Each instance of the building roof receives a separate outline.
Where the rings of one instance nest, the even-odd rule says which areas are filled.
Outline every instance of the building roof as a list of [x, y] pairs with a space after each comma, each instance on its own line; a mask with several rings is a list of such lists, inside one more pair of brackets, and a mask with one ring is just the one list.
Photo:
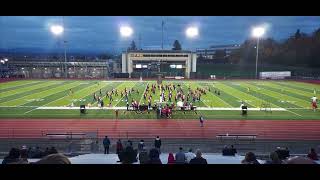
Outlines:
[[184, 50], [130, 50], [126, 51], [123, 51], [123, 53], [129, 52], [130, 53], [192, 53], [192, 51]]
[[240, 47], [240, 44], [230, 44], [228, 45], [216, 45], [210, 46], [210, 49], [221, 48], [229, 48], [236, 47]]

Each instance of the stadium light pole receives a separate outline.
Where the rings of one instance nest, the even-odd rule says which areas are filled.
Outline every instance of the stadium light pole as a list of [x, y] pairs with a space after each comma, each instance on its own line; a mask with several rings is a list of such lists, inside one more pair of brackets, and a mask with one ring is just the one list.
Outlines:
[[264, 35], [265, 31], [265, 28], [261, 27], [255, 27], [254, 29], [253, 27], [252, 33], [253, 37], [257, 38], [257, 45], [256, 50], [257, 48], [256, 55], [256, 77], [258, 80], [258, 73], [257, 69], [258, 65], [259, 47], [259, 42], [260, 38]]
[[0, 74], [0, 78], [2, 78], [2, 72], [3, 72], [2, 68], [2, 64], [6, 63], [5, 62], [5, 61], [1, 59], [0, 62], [0, 71], [1, 69]]
[[[64, 32], [64, 27], [60, 25], [52, 25], [50, 29], [52, 33], [56, 36], [59, 36], [63, 34]], [[67, 78], [67, 64], [66, 45], [67, 41], [64, 39], [63, 38], [64, 48], [64, 52], [65, 68], [65, 78]]]
[[[129, 26], [121, 26], [119, 32], [120, 30], [120, 33], [121, 37], [126, 38], [130, 38], [133, 34], [133, 29]], [[126, 48], [126, 61], [128, 57], [128, 48]], [[131, 74], [128, 75], [131, 77]]]
[[8, 59], [6, 58], [2, 59], [0, 61], [0, 68], [1, 70], [0, 75], [0, 79], [2, 77], [3, 69], [3, 65], [4, 67], [5, 63], [8, 69]]
[[[198, 37], [199, 36], [199, 32], [198, 27], [194, 26], [191, 26], [187, 28], [185, 32], [187, 38], [192, 39], [194, 39]], [[190, 67], [189, 78], [190, 78], [191, 71], [192, 71]], [[194, 63], [190, 62], [192, 63], [188, 66], [191, 66], [192, 68], [192, 64]], [[191, 52], [192, 54], [192, 49]], [[196, 49], [195, 52], [196, 54]]]
[[8, 58], [4, 58], [4, 61], [7, 65], [7, 69], [8, 67], [8, 60], [9, 62]]

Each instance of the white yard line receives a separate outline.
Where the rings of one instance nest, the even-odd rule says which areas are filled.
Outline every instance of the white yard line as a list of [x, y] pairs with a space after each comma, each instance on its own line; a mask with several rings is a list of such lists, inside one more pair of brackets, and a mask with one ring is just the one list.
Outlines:
[[[238, 98], [240, 97], [234, 96], [232, 94], [225, 92], [227, 94], [237, 99], [238, 99], [239, 103], [242, 102], [243, 99]], [[244, 99], [245, 103], [254, 107], [259, 107], [255, 105], [248, 102], [248, 101], [255, 102], [255, 101], [248, 100]], [[222, 91], [221, 89], [215, 86], [211, 85], [213, 87], [218, 89]], [[211, 92], [210, 92], [210, 93], [214, 94]], [[230, 88], [232, 88], [231, 86]], [[237, 90], [236, 88], [235, 90]]]
[[143, 95], [142, 93], [139, 103], [140, 105], [143, 98], [143, 96], [146, 91], [146, 87], [145, 85], [144, 90]]
[[0, 106], [0, 108], [23, 108], [36, 107], [40, 107], [38, 106]]
[[[46, 88], [54, 85], [58, 85], [60, 83], [54, 82], [47, 82], [39, 84], [39, 86], [40, 87], [36, 87], [38, 88], [22, 91], [18, 91], [19, 89], [10, 90], [10, 91], [4, 92], [5, 96], [2, 96], [2, 98], [6, 98], [7, 97], [16, 95], [24, 93], [33, 91], [39, 89]], [[4, 103], [19, 99], [20, 99], [26, 96], [33, 95], [31, 94], [27, 94], [22, 97], [13, 99], [12, 100], [3, 102]], [[14, 93], [9, 95], [7, 94], [11, 91], [13, 91]], [[38, 85], [38, 84], [30, 86], [30, 87], [34, 88], [33, 87]], [[47, 90], [42, 90], [45, 91]], [[27, 88], [26, 86], [25, 88]], [[24, 89], [23, 87], [22, 89]], [[46, 86], [43, 86], [44, 85]]]
[[28, 85], [32, 84], [36, 84], [35, 85], [40, 82], [42, 81], [32, 81], [34, 82], [25, 83], [18, 85], [8, 87], [4, 88], [1, 88], [0, 91], [13, 88], [18, 88], [20, 86]]
[[129, 80], [125, 81], [121, 80], [113, 80], [109, 81], [100, 81], [103, 82], [123, 82], [121, 83], [130, 82], [154, 82], [157, 80], [151, 81], [153, 80], [145, 80], [147, 81], [143, 80], [144, 81], [136, 80]]
[[[277, 92], [267, 89], [263, 87], [259, 87], [248, 83], [245, 83], [251, 86], [254, 86], [256, 88], [260, 88], [262, 90], [269, 91], [270, 93], [274, 93], [279, 95], [277, 96], [282, 96], [282, 99], [284, 95], [286, 98], [287, 100], [289, 96], [290, 99], [295, 99], [296, 101], [294, 102], [302, 102], [300, 101], [309, 102], [307, 101], [302, 99], [287, 95], [288, 94], [281, 94]], [[263, 94], [267, 96], [271, 96], [269, 95], [264, 92], [255, 90], [257, 92]], [[295, 103], [289, 103], [297, 106], [298, 106], [302, 108], [305, 108], [305, 106], [302, 106]], [[282, 90], [280, 89], [279, 89], [280, 91]], [[244, 87], [243, 85], [242, 87]], [[276, 98], [275, 96], [274, 98]]]
[[[223, 102], [230, 107], [234, 107], [233, 106], [226, 102], [222, 99], [216, 95], [214, 94], [210, 91], [211, 94], [219, 99]], [[203, 87], [203, 86], [199, 84], [199, 86]]]
[[[77, 82], [73, 82], [73, 83], [63, 85], [63, 86], [57, 87], [55, 88], [59, 88], [65, 86], [72, 85], [74, 86], [70, 87], [69, 87], [60, 91], [56, 91], [51, 94], [52, 93], [50, 93], [45, 96], [41, 97], [41, 99], [43, 99], [47, 97], [55, 94], [60, 93], [67, 90], [71, 88], [77, 87], [79, 85], [75, 84]], [[9, 101], [3, 102], [5, 103], [13, 101], [20, 99], [29, 98], [26, 96], [33, 96], [33, 95], [42, 93], [47, 91], [48, 92], [52, 91], [52, 89], [48, 89], [50, 90], [45, 90], [37, 93], [24, 96], [20, 98], [14, 99]], [[32, 103], [30, 102], [26, 102], [17, 106], [23, 106], [25, 104]]]
[[[202, 107], [197, 107], [197, 110], [212, 111], [221, 111], [219, 110], [228, 111], [240, 111], [243, 109], [239, 108], [219, 108], [221, 107], [216, 108]], [[53, 107], [45, 107], [41, 106], [36, 109], [49, 110], [76, 110], [81, 109], [78, 107], [63, 107], [59, 106]], [[126, 107], [102, 107], [104, 108], [96, 107], [86, 107], [86, 109], [91, 109], [95, 110], [104, 109], [126, 109]], [[271, 108], [272, 111], [288, 111], [284, 108]], [[248, 108], [248, 111], [261, 111], [260, 108]]]
[[[85, 90], [96, 85], [97, 84], [93, 84], [89, 86], [79, 90], [79, 91], [74, 92], [73, 97], [77, 92]], [[68, 95], [65, 96], [54, 101], [52, 101], [46, 104], [46, 105], [59, 100], [65, 97], [70, 96]], [[87, 96], [90, 96], [88, 95], [84, 96], [83, 96], [77, 99], [81, 99]], [[106, 86], [109, 84], [106, 84], [106, 85], [101, 88], [101, 89]], [[66, 105], [68, 106], [72, 104], [70, 103], [68, 104]], [[44, 104], [43, 106], [45, 106]]]
[[303, 116], [299, 114], [294, 112], [287, 109], [287, 111], [301, 117]]
[[[260, 98], [261, 97], [257, 97], [253, 95], [249, 94], [246, 94], [249, 96], [253, 99], [257, 99], [258, 101], [256, 102], [259, 102], [259, 100], [262, 102], [266, 103], [270, 103], [268, 104], [275, 106], [273, 107], [283, 108], [277, 105], [272, 103]], [[227, 85], [224, 86], [227, 86], [243, 93], [245, 93], [243, 91], [236, 89]], [[259, 92], [261, 91], [256, 90], [255, 91], [259, 93], [264, 94], [264, 93]], [[245, 86], [241, 85], [239, 85], [243, 87]], [[251, 86], [253, 86], [252, 84]], [[256, 105], [255, 107], [257, 107]]]
[[33, 111], [38, 109], [40, 107], [36, 108], [35, 108], [28, 111], [23, 114], [26, 114]]
[[[48, 102], [48, 103], [33, 109], [24, 113], [25, 114], [29, 113], [35, 110], [36, 110], [41, 107], [45, 107], [47, 105], [51, 103], [62, 99], [70, 95], [66, 95], [53, 101]], [[92, 87], [90, 86], [86, 88]]]

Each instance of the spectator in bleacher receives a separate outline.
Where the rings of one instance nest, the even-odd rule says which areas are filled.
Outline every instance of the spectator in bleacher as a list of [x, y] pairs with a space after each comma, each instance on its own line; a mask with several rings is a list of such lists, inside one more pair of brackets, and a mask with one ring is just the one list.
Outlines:
[[190, 147], [189, 152], [185, 153], [186, 158], [186, 162], [189, 163], [190, 163], [190, 160], [196, 157], [194, 153], [193, 153], [191, 148]]
[[123, 152], [122, 150], [121, 157], [121, 162], [124, 164], [131, 164], [137, 161], [137, 156], [136, 151], [134, 151], [133, 147], [129, 144], [124, 150]]
[[144, 140], [140, 140], [139, 144], [138, 145], [138, 150], [139, 152], [142, 151], [143, 148], [145, 147]]
[[149, 160], [149, 156], [145, 146], [144, 145], [142, 149], [139, 153], [139, 160], [140, 164], [147, 164]]
[[48, 147], [46, 149], [43, 153], [41, 152], [40, 147], [37, 147], [36, 152], [37, 156], [35, 157], [40, 158], [43, 156], [46, 156], [50, 154], [50, 151]]
[[46, 156], [40, 160], [35, 163], [36, 164], [71, 164], [70, 160], [64, 155], [62, 154], [57, 153], [55, 154], [51, 154], [47, 156]]
[[159, 151], [159, 155], [161, 152], [160, 147], [161, 149], [161, 143], [162, 143], [160, 138], [158, 137], [160, 136], [157, 136], [154, 142], [154, 144], [155, 148]]
[[3, 162], [2, 160], [2, 164], [14, 164], [18, 163], [21, 159], [20, 158], [20, 150], [16, 148], [11, 148], [11, 150], [9, 152], [8, 156], [4, 157]]
[[222, 151], [222, 155], [225, 156], [235, 156], [235, 155], [237, 152], [235, 148], [234, 148], [232, 144], [231, 147], [229, 147], [226, 145], [225, 145]]
[[288, 148], [289, 147], [285, 147], [285, 155], [287, 158], [290, 157], [290, 152]]
[[248, 152], [247, 154], [246, 152], [245, 159], [244, 159], [240, 162], [243, 164], [260, 164], [257, 160], [255, 154], [252, 152]]
[[314, 148], [312, 148], [311, 147], [310, 152], [307, 156], [309, 158], [313, 160], [319, 160], [318, 156]]
[[32, 158], [42, 158], [40, 157], [45, 156], [45, 153], [47, 153], [49, 150], [47, 147], [46, 152], [43, 152], [41, 151], [40, 147], [37, 146], [35, 150], [34, 155]]
[[54, 154], [58, 153], [58, 152], [55, 147], [51, 147], [50, 151], [49, 149], [49, 154]]
[[104, 153], [105, 155], [106, 153], [109, 154], [109, 147], [111, 143], [109, 138], [107, 137], [109, 136], [105, 136], [104, 141], [103, 139]]
[[284, 164], [318, 164], [313, 160], [312, 160], [309, 158], [307, 158], [299, 156], [294, 156], [296, 157], [291, 157], [285, 160], [284, 159]]
[[28, 158], [32, 158], [34, 155], [34, 151], [33, 147], [31, 147], [33, 148], [29, 147], [28, 152]]
[[168, 156], [168, 160], [167, 164], [175, 164], [175, 159], [173, 153], [170, 152]]
[[290, 155], [289, 151], [287, 147], [284, 149], [280, 147], [277, 147], [277, 150], [275, 152], [277, 153], [280, 160], [284, 160], [290, 156]]
[[122, 143], [120, 139], [118, 139], [116, 146], [116, 154], [118, 154], [123, 151], [123, 147]]
[[190, 160], [190, 164], [208, 164], [206, 159], [202, 157], [202, 153], [201, 153], [200, 149], [197, 149], [196, 153], [196, 157]]
[[128, 139], [127, 146], [129, 146], [133, 147], [133, 143], [130, 139], [129, 141]]
[[267, 160], [265, 164], [282, 164], [283, 163], [282, 160], [280, 160], [277, 153], [275, 152], [271, 152], [270, 155], [270, 160]]
[[98, 153], [99, 151], [99, 142], [97, 141], [95, 141], [91, 143], [91, 152], [94, 153]]
[[236, 153], [237, 155], [237, 151], [236, 148], [233, 147], [235, 146], [231, 145], [231, 150], [234, 157]]
[[28, 164], [29, 163], [28, 160], [28, 149], [27, 151], [26, 147], [23, 147], [20, 151], [20, 157], [21, 161], [20, 159], [19, 164]]
[[176, 164], [185, 164], [186, 162], [186, 157], [184, 151], [183, 153], [183, 148], [181, 147], [180, 146], [179, 151], [180, 152], [176, 153], [175, 158], [176, 162], [175, 160]]
[[222, 155], [225, 156], [232, 156], [231, 148], [228, 148], [227, 145], [225, 145], [222, 151]]
[[148, 164], [162, 164], [162, 163], [160, 159], [160, 153], [157, 148], [154, 148], [150, 150], [149, 153], [149, 159]]

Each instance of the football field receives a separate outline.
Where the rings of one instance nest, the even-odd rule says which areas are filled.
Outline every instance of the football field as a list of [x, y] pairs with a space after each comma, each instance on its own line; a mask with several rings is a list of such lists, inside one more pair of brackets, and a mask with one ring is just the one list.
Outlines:
[[[115, 109], [120, 109], [119, 114], [119, 119], [156, 119], [156, 113], [152, 111], [149, 113], [145, 112], [141, 114], [133, 111], [126, 111], [126, 102], [125, 97], [119, 94], [126, 89], [135, 89], [128, 97], [130, 105], [132, 100], [141, 103], [149, 104], [143, 97], [147, 84], [156, 84], [156, 81], [119, 81], [85, 80], [20, 80], [0, 83], [0, 118], [79, 118], [88, 119], [92, 118], [115, 119]], [[206, 94], [202, 95], [200, 100], [193, 103], [197, 108], [197, 112], [191, 111], [187, 112], [177, 111], [173, 111], [172, 119], [198, 119], [200, 114], [204, 115], [205, 119], [255, 119], [272, 120], [276, 119], [287, 120], [320, 120], [320, 111], [313, 112], [311, 108], [311, 97], [320, 93], [320, 85], [293, 81], [231, 80], [215, 81], [163, 81], [163, 84], [179, 86], [185, 92], [199, 88], [206, 90]], [[99, 108], [97, 102], [92, 99], [94, 93], [102, 97], [105, 105], [105, 108]], [[249, 107], [247, 116], [241, 116], [240, 103], [243, 102]], [[159, 102], [160, 91], [157, 87], [155, 94], [152, 94], [152, 104]], [[114, 95], [112, 101], [105, 95], [113, 89], [118, 90], [118, 96]], [[78, 106], [83, 105], [90, 105], [86, 114], [80, 114]], [[177, 91], [173, 91], [173, 97], [174, 97]], [[165, 93], [167, 97], [169, 93], [167, 90]], [[173, 101], [168, 103], [176, 103], [173, 98]]]

